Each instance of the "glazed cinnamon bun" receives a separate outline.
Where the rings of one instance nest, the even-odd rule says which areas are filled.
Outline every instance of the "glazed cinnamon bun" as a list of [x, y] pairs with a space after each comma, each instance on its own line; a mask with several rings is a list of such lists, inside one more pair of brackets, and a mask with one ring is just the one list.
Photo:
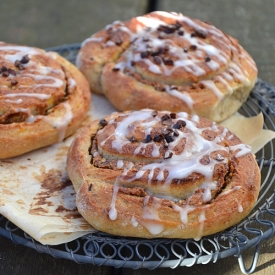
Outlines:
[[177, 113], [145, 109], [143, 110], [119, 113], [115, 113], [105, 118], [91, 122], [80, 130], [70, 148], [67, 159], [67, 171], [77, 193], [76, 204], [81, 215], [96, 229], [116, 235], [149, 238], [161, 237], [168, 238], [192, 238], [197, 239], [223, 230], [241, 221], [252, 209], [257, 199], [260, 185], [260, 172], [254, 156], [251, 152], [250, 147], [242, 143], [239, 138], [227, 129], [207, 119], [181, 112]]
[[7, 44], [2, 42], [0, 45], [0, 159], [13, 157], [57, 142], [72, 134], [79, 127], [81, 122], [85, 117], [90, 105], [90, 99], [91, 97], [88, 82], [79, 70], [71, 63], [56, 53], [52, 52], [46, 52], [42, 49], [31, 47]]
[[247, 98], [257, 78], [257, 68], [251, 56], [239, 45], [238, 41], [210, 24], [175, 13], [162, 12], [158, 11], [134, 18], [126, 22], [116, 21], [83, 42], [77, 60], [77, 65], [89, 81], [92, 92], [103, 94], [119, 111], [136, 110], [147, 108], [177, 112], [183, 111], [205, 117], [214, 121], [221, 121], [235, 113]]

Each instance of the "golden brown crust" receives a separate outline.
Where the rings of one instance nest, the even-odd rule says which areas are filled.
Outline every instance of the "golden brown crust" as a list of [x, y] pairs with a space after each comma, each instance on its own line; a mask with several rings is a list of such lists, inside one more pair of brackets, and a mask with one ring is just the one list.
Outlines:
[[126, 22], [115, 22], [84, 41], [77, 58], [77, 65], [87, 78], [93, 92], [104, 94], [118, 110], [135, 110], [147, 108], [177, 112], [184, 111], [217, 121], [223, 120], [238, 110], [238, 109], [247, 98], [256, 81], [257, 75], [257, 69], [253, 60], [245, 50], [239, 45], [238, 41], [207, 23], [191, 19], [180, 14], [161, 12], [154, 12], [140, 17], [134, 18]]
[[43, 50], [36, 48], [0, 43], [0, 68], [1, 72], [0, 77], [1, 84], [0, 91], [0, 159], [13, 157], [45, 146], [53, 144], [74, 133], [79, 127], [89, 109], [91, 96], [88, 82], [79, 70], [71, 63], [56, 53], [50, 52], [47, 53]]
[[185, 113], [171, 114], [167, 112], [153, 112], [149, 109], [134, 112], [116, 113], [100, 121], [95, 121], [85, 126], [76, 137], [69, 150], [67, 161], [67, 170], [77, 193], [77, 207], [82, 216], [94, 227], [99, 230], [117, 235], [150, 238], [160, 237], [179, 238], [198, 238], [221, 231], [239, 222], [252, 210], [258, 196], [260, 183], [260, 172], [254, 156], [247, 147], [233, 134], [226, 129], [206, 119], [190, 116]]

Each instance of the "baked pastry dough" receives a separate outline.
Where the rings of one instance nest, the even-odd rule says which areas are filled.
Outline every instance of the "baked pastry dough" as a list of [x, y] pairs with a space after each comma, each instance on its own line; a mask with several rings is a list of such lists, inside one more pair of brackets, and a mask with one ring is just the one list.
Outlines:
[[67, 161], [67, 171], [77, 193], [76, 204], [81, 215], [96, 229], [116, 235], [150, 238], [160, 237], [175, 238], [198, 238], [221, 231], [241, 221], [252, 209], [258, 196], [260, 183], [260, 172], [254, 156], [250, 151], [250, 147], [244, 144], [233, 134], [227, 129], [207, 119], [189, 115], [183, 112], [178, 113], [160, 112], [144, 109], [144, 110], [121, 113], [115, 113], [103, 119], [94, 121], [82, 128], [76, 137], [69, 150]]
[[72, 134], [79, 127], [81, 122], [85, 117], [90, 105], [90, 100], [91, 96], [88, 82], [79, 70], [71, 63], [56, 53], [52, 52], [47, 52], [37, 48], [0, 43], [0, 159], [12, 157], [55, 143]]
[[251, 56], [239, 45], [237, 40], [219, 30], [210, 24], [186, 17], [180, 14], [163, 12], [158, 11], [134, 18], [126, 22], [116, 21], [83, 42], [77, 58], [76, 64], [88, 79], [92, 92], [104, 94], [117, 109], [123, 111], [147, 108], [177, 112], [182, 111], [208, 118], [214, 121], [221, 121], [235, 113], [247, 98], [257, 78], [257, 69]]

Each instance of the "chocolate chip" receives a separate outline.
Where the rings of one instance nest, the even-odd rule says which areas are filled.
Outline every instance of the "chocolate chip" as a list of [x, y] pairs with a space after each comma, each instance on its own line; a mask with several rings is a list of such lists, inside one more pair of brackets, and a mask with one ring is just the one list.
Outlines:
[[166, 52], [169, 51], [169, 45], [165, 45], [163, 49], [165, 53]]
[[155, 117], [159, 114], [158, 113], [157, 111], [153, 111], [151, 115], [154, 117]]
[[88, 187], [88, 191], [91, 191], [92, 189], [92, 182]]
[[167, 151], [164, 156], [164, 159], [168, 159], [172, 157], [173, 156], [173, 152], [169, 151]]
[[198, 84], [199, 88], [204, 89], [205, 87], [206, 86], [202, 83], [200, 83]]
[[149, 38], [145, 37], [143, 39], [144, 42], [148, 42], [149, 40]]
[[168, 114], [166, 114], [162, 116], [161, 119], [163, 121], [171, 118], [170, 117]]
[[177, 123], [173, 125], [172, 128], [175, 129], [180, 129], [181, 128], [181, 124]]
[[20, 61], [18, 60], [15, 61], [15, 66], [18, 67], [21, 65], [22, 65]]
[[154, 58], [153, 59], [156, 64], [161, 64], [162, 62], [162, 58], [159, 56], [154, 56]]
[[164, 59], [163, 61], [165, 65], [170, 65], [170, 66], [174, 65], [174, 63], [172, 59]]
[[182, 50], [186, 53], [188, 52], [188, 47], [186, 47]]
[[177, 129], [174, 129], [174, 136], [178, 137], [179, 135], [179, 133]]
[[147, 51], [142, 52], [140, 54], [141, 58], [147, 58], [149, 56], [149, 52]]
[[177, 115], [176, 113], [170, 113], [170, 117], [173, 119], [175, 119]]
[[211, 58], [208, 56], [205, 57], [205, 62], [207, 62], [211, 61]]
[[197, 46], [196, 45], [192, 45], [188, 48], [193, 51], [197, 49]]
[[156, 56], [160, 54], [161, 54], [161, 48], [159, 48], [151, 52], [151, 56]]
[[113, 71], [119, 71], [121, 69], [117, 67], [113, 67], [112, 70]]
[[104, 127], [108, 124], [106, 120], [103, 118], [101, 120], [100, 118], [99, 124]]
[[8, 70], [6, 66], [2, 66], [1, 71], [2, 72], [4, 72]]
[[178, 21], [173, 25], [178, 29], [182, 26], [181, 25]]
[[135, 66], [136, 62], [135, 61], [131, 61], [131, 66]]
[[19, 83], [18, 82], [18, 81], [14, 79], [12, 80], [11, 81], [11, 85], [14, 86]]
[[143, 142], [148, 143], [151, 141], [152, 141], [152, 137], [149, 133], [149, 135], [147, 135], [145, 141]]
[[207, 36], [207, 32], [203, 30], [199, 29], [201, 30], [196, 30], [195, 33], [198, 37], [205, 39]]
[[169, 136], [165, 136], [165, 141], [166, 139], [167, 143], [169, 143], [173, 142], [173, 137], [168, 135]]
[[185, 127], [186, 125], [186, 121], [182, 120], [178, 120], [177, 123], [178, 124], [182, 125], [181, 126], [181, 127]]
[[120, 46], [122, 44], [122, 40], [120, 39], [119, 39], [114, 43], [118, 46]]
[[161, 31], [160, 32], [164, 31], [165, 26], [163, 25], [159, 25], [157, 29], [157, 31]]
[[153, 140], [156, 142], [160, 142], [162, 139], [163, 138], [159, 135], [155, 135]]
[[171, 34], [171, 33], [175, 32], [176, 28], [172, 26], [170, 27], [165, 27], [163, 31], [167, 34]]
[[196, 37], [197, 36], [195, 32], [192, 32], [191, 35], [191, 37]]
[[19, 60], [16, 60], [14, 64], [15, 64], [15, 65], [19, 70], [23, 70], [24, 68], [22, 64]]
[[30, 60], [28, 56], [29, 55], [25, 55], [25, 57], [24, 55], [20, 61], [22, 64], [27, 64]]
[[16, 76], [16, 71], [14, 70], [9, 68], [8, 71], [10, 75]]
[[156, 85], [154, 86], [156, 90], [162, 92], [166, 91], [165, 87], [162, 86], [158, 84], [154, 84]]
[[179, 30], [177, 33], [178, 35], [183, 36], [184, 35], [184, 31], [183, 30]]
[[131, 137], [130, 137], [129, 141], [133, 143], [134, 142], [136, 141], [135, 137], [133, 136]]
[[2, 74], [3, 77], [8, 77], [9, 76], [9, 72], [7, 71], [3, 71]]

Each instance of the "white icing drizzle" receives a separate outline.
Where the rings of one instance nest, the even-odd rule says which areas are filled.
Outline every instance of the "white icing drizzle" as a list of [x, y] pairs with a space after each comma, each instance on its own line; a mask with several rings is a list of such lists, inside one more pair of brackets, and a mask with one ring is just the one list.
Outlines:
[[193, 100], [190, 95], [186, 92], [180, 92], [176, 89], [172, 89], [170, 86], [166, 85], [166, 91], [170, 94], [180, 99], [185, 102], [191, 111], [192, 113], [193, 107]]
[[97, 42], [101, 43], [103, 40], [103, 38], [101, 37], [91, 37], [86, 39], [82, 42], [81, 47], [84, 47], [87, 43], [92, 42]]
[[65, 114], [64, 112], [63, 116], [57, 117], [56, 118], [48, 116], [36, 116], [41, 118], [48, 123], [53, 127], [57, 129], [59, 133], [59, 137], [58, 142], [60, 142], [64, 139], [67, 127], [73, 118], [73, 115], [71, 107], [69, 103], [67, 102], [65, 102], [61, 104], [63, 105], [65, 109]]
[[76, 82], [73, 78], [69, 78], [68, 81], [68, 88], [71, 89], [75, 87], [76, 87]]
[[23, 100], [21, 99], [14, 100], [6, 99], [5, 102], [14, 104], [18, 104], [22, 103]]
[[238, 212], [241, 213], [243, 212], [243, 207], [242, 206], [236, 198], [235, 200], [238, 206]]
[[117, 168], [119, 169], [123, 167], [124, 165], [124, 164], [123, 160], [118, 160], [117, 163]]
[[26, 108], [16, 108], [15, 111], [16, 112], [20, 113], [18, 112], [26, 113], [28, 116], [26, 120], [24, 121], [28, 123], [32, 123], [38, 118], [34, 116], [31, 114], [31, 113], [30, 109]]
[[228, 147], [233, 151], [233, 152], [238, 151], [235, 155], [237, 157], [241, 157], [249, 153], [251, 153], [251, 147], [249, 145], [243, 144], [239, 144], [237, 145]]
[[221, 196], [226, 195], [232, 192], [233, 191], [237, 191], [241, 189], [241, 186], [236, 186], [228, 190], [224, 191], [219, 195]]
[[[33, 84], [33, 86], [38, 87], [42, 86], [47, 87], [59, 88], [63, 86], [64, 85], [64, 81], [55, 77], [43, 75], [27, 74], [23, 74], [25, 75], [21, 75], [21, 77], [29, 77], [34, 79], [34, 81], [45, 80], [50, 80], [54, 83], [40, 83], [42, 84], [37, 83]], [[19, 89], [21, 87], [26, 87], [23, 85], [19, 85]]]
[[194, 240], [199, 241], [201, 238], [203, 234], [202, 234], [204, 227], [204, 223], [206, 219], [205, 214], [205, 210], [203, 209], [199, 217], [200, 226], [199, 227], [198, 234], [196, 238], [194, 238]]
[[137, 227], [138, 226], [138, 222], [135, 217], [136, 216], [132, 216], [131, 221], [131, 223], [133, 227]]
[[211, 191], [216, 189], [217, 187], [217, 182], [212, 182], [208, 183], [203, 183], [200, 188], [203, 188], [204, 189], [203, 198], [202, 196], [203, 202], [207, 202], [211, 200], [212, 198]]
[[127, 175], [128, 171], [135, 165], [131, 162], [130, 161], [126, 167], [125, 167], [123, 172], [122, 175], [123, 176]]
[[179, 206], [175, 204], [173, 204], [173, 209], [178, 212], [180, 213], [180, 219], [183, 224], [187, 224], [188, 222], [188, 213], [193, 212], [191, 211], [195, 210], [195, 207], [191, 206], [187, 204], [186, 206], [182, 207]]
[[117, 211], [115, 207], [115, 205], [118, 189], [119, 191], [119, 187], [116, 185], [114, 185], [113, 190], [112, 196], [112, 200], [110, 206], [109, 216], [110, 220], [116, 220], [117, 218]]
[[201, 83], [207, 87], [209, 89], [220, 99], [222, 99], [224, 96], [221, 91], [220, 91], [212, 80], [204, 80], [199, 82]]
[[[52, 95], [45, 94], [29, 93], [11, 93], [3, 95], [3, 97], [13, 98], [16, 97], [29, 97], [36, 98], [41, 100], [45, 100], [50, 98], [51, 96]], [[22, 103], [22, 98], [21, 101]]]
[[[145, 196], [144, 200], [144, 204], [143, 211], [141, 218], [138, 222], [143, 225], [151, 234], [156, 235], [160, 233], [164, 230], [165, 226], [160, 223], [157, 223], [158, 220], [160, 220], [158, 210], [159, 209], [161, 205], [161, 201], [155, 197]], [[149, 206], [149, 199], [151, 203]]]

